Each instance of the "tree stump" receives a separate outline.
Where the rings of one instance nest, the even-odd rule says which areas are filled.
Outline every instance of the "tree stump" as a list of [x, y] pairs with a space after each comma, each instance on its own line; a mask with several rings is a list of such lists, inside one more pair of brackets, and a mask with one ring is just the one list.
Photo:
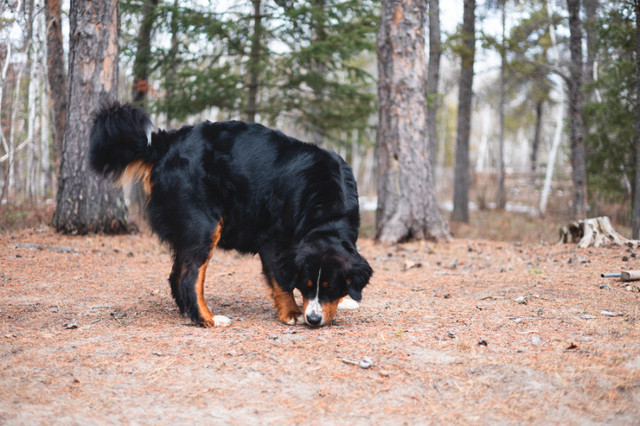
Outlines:
[[629, 240], [617, 232], [612, 226], [608, 217], [605, 216], [575, 221], [565, 226], [560, 229], [560, 243], [567, 243], [578, 242], [578, 248], [597, 247], [604, 245], [612, 244], [619, 245], [626, 245], [632, 247], [636, 247], [640, 244], [640, 240]]

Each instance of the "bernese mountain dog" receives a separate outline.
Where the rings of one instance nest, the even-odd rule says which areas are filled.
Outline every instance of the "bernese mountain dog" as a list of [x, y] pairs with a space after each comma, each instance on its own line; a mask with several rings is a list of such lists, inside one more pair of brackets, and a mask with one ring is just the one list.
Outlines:
[[[113, 175], [120, 184], [140, 179], [148, 198], [146, 205], [151, 228], [172, 250], [173, 264], [169, 279], [172, 295], [181, 313], [189, 316], [193, 323], [207, 327], [229, 322], [227, 317], [212, 314], [204, 298], [204, 283], [207, 266], [216, 247], [260, 256], [263, 271], [280, 321], [290, 325], [305, 323], [311, 326], [322, 326], [332, 321], [339, 301], [348, 295], [357, 302], [374, 271], [356, 249], [360, 221], [357, 189], [352, 170], [339, 155], [258, 124], [237, 121], [207, 122], [174, 130], [154, 132], [150, 117], [145, 111], [130, 104], [111, 103], [96, 112], [91, 132], [89, 158], [92, 169], [103, 175]], [[294, 299], [293, 290], [298, 289], [302, 296], [303, 304], [301, 309]]]

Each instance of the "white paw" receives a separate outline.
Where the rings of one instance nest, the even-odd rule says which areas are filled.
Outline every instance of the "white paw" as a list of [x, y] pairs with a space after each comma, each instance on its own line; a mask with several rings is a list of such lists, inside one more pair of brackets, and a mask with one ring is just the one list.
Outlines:
[[288, 319], [290, 320], [285, 324], [289, 325], [293, 325], [300, 324], [304, 323], [304, 318], [302, 314], [301, 314], [297, 316], [297, 317]]
[[359, 303], [350, 298], [346, 297], [339, 302], [337, 309], [346, 310], [355, 309], [359, 308]]
[[228, 317], [221, 315], [216, 315], [213, 317], [214, 325], [217, 327], [225, 327], [229, 325], [231, 321]]

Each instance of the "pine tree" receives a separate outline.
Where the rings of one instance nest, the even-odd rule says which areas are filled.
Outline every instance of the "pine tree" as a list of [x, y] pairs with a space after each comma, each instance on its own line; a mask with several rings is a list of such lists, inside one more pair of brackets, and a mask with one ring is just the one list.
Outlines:
[[105, 100], [114, 99], [117, 91], [118, 49], [118, 0], [80, 1], [72, 0], [70, 7], [70, 61], [68, 111], [58, 183], [57, 204], [53, 220], [54, 227], [60, 232], [84, 234], [94, 232], [119, 233], [131, 230], [128, 220], [127, 210], [121, 190], [114, 188], [113, 183], [94, 174], [90, 169], [88, 163], [89, 136], [91, 123], [91, 115]]
[[451, 220], [469, 223], [469, 144], [471, 124], [471, 108], [475, 53], [475, 0], [464, 0], [464, 7], [462, 33], [462, 44], [460, 48], [461, 64], [461, 73], [459, 83], [458, 116], [454, 176], [454, 191], [453, 208]]
[[426, 136], [426, 79], [425, 42], [422, 30], [426, 9], [426, 0], [412, 2], [385, 0], [382, 4], [381, 20], [377, 43], [379, 79], [378, 84], [379, 101], [378, 106], [379, 125], [378, 140], [378, 186], [377, 239], [385, 243], [395, 243], [410, 239], [446, 239], [450, 237], [448, 226], [438, 208], [433, 183]]
[[585, 219], [587, 208], [587, 195], [586, 156], [584, 141], [585, 133], [583, 111], [584, 104], [583, 79], [582, 26], [580, 15], [580, 0], [567, 0], [567, 6], [569, 14], [570, 41], [569, 45], [571, 56], [569, 86], [569, 121], [571, 154], [572, 174], [574, 189], [574, 219]]

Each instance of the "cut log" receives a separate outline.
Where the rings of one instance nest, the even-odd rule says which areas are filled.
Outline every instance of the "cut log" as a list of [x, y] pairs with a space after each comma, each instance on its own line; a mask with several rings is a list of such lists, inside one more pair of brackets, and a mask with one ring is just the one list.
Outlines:
[[635, 281], [640, 280], [640, 270], [630, 270], [628, 271], [622, 271], [621, 274], [621, 280], [626, 282], [629, 281]]
[[560, 230], [560, 243], [569, 243], [578, 242], [578, 248], [597, 247], [611, 244], [620, 245], [626, 245], [632, 247], [638, 247], [640, 244], [640, 240], [629, 240], [617, 232], [612, 226], [608, 217], [604, 216], [576, 221], [564, 226]]

